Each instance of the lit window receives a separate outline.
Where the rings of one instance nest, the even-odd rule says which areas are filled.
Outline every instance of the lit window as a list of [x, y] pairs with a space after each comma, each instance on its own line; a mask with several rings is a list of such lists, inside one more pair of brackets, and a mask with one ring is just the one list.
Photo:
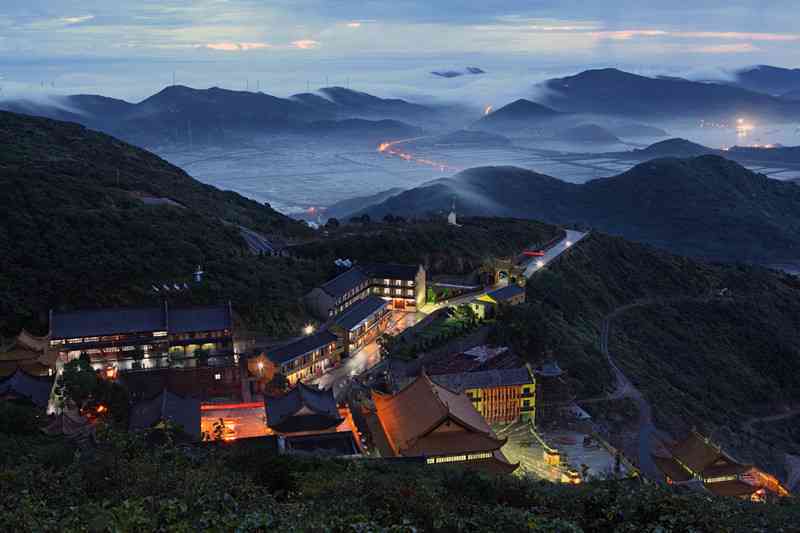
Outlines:
[[157, 331], [159, 332], [154, 332], [153, 335], [155, 337], [164, 337], [168, 335], [169, 334], [165, 331]]
[[218, 381], [222, 379], [222, 377], [221, 373], [215, 373], [214, 375], [214, 379]]

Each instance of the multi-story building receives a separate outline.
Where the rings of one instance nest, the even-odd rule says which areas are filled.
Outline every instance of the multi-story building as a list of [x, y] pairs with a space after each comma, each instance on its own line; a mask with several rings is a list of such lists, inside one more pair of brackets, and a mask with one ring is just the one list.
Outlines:
[[341, 359], [341, 350], [338, 345], [338, 337], [327, 329], [318, 333], [304, 337], [284, 345], [264, 350], [261, 354], [249, 359], [248, 364], [250, 375], [261, 376], [268, 380], [276, 373], [284, 375], [291, 386], [300, 381], [320, 375], [337, 364]]
[[454, 391], [464, 392], [472, 402], [478, 412], [490, 423], [510, 423], [518, 420], [535, 421], [535, 380], [527, 365], [516, 368], [507, 368], [469, 372], [434, 375], [430, 378], [438, 384]]
[[371, 264], [358, 265], [346, 271], [310, 292], [305, 299], [307, 304], [314, 314], [323, 320], [327, 320], [341, 314], [356, 303], [370, 295], [376, 295], [388, 301], [391, 309], [414, 311], [424, 304], [426, 295], [426, 273], [423, 266], [413, 266], [375, 263]]
[[389, 324], [391, 315], [389, 302], [375, 295], [370, 295], [351, 307], [331, 324], [330, 329], [338, 338], [338, 342], [344, 355], [350, 355], [373, 341], [385, 331]]
[[231, 365], [235, 361], [234, 323], [231, 305], [172, 309], [165, 303], [160, 307], [86, 310], [69, 312], [50, 312], [49, 350], [56, 352], [59, 363], [63, 364], [84, 354], [89, 355], [93, 368], [106, 372], [111, 378], [118, 372], [164, 368], [194, 367], [202, 364], [221, 366]]

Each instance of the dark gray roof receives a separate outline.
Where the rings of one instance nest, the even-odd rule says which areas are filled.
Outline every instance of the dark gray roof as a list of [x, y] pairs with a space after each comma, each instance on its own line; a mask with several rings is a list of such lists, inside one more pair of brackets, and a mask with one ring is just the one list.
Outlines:
[[[307, 431], [317, 429], [326, 429], [339, 424], [341, 420], [332, 390], [324, 391], [306, 386], [302, 383], [298, 383], [297, 386], [279, 398], [269, 398], [265, 400], [268, 426], [282, 432]], [[296, 416], [304, 407], [308, 409], [309, 413]]]
[[14, 373], [0, 381], [0, 396], [15, 396], [27, 398], [38, 407], [46, 407], [48, 404], [53, 383], [53, 378], [47, 377], [34, 377], [18, 368]]
[[546, 361], [540, 368], [535, 371], [536, 374], [546, 377], [557, 377], [563, 374], [562, 370], [556, 361]]
[[289, 344], [266, 351], [266, 356], [273, 362], [277, 364], [281, 364], [301, 356], [317, 350], [337, 340], [337, 336], [327, 330], [323, 330], [316, 334], [304, 337]]
[[363, 271], [357, 267], [355, 267], [340, 274], [322, 285], [321, 289], [332, 297], [337, 298], [342, 296], [369, 280]]
[[526, 367], [520, 367], [509, 369], [500, 369], [452, 374], [443, 374], [430, 376], [431, 380], [440, 385], [451, 390], [460, 391], [467, 389], [484, 388], [490, 388], [506, 386], [515, 386], [533, 383], [533, 378]]
[[325, 433], [317, 435], [311, 435], [293, 436], [286, 439], [287, 448], [297, 451], [338, 455], [353, 455], [360, 454], [352, 432], [348, 431], [346, 432]]
[[52, 339], [64, 339], [80, 337], [142, 332], [165, 331], [166, 327], [165, 308], [157, 307], [149, 308], [126, 308], [87, 310], [67, 312], [53, 312], [50, 327]]
[[358, 266], [372, 278], [396, 279], [410, 281], [415, 280], [419, 267], [418, 265], [407, 265], [379, 263], [362, 264]]
[[488, 293], [488, 296], [492, 297], [495, 301], [502, 301], [507, 300], [520, 294], [525, 292], [525, 289], [515, 284], [511, 284], [507, 286]]
[[185, 398], [165, 390], [152, 399], [138, 402], [132, 407], [130, 415], [130, 429], [135, 430], [142, 430], [150, 428], [157, 424], [162, 419], [170, 421], [176, 425], [181, 427], [184, 432], [199, 441], [201, 437], [201, 403], [199, 399], [191, 398]]
[[375, 295], [370, 295], [353, 305], [338, 318], [336, 319], [335, 324], [347, 330], [351, 330], [369, 317], [388, 305], [388, 301], [384, 300], [380, 297]]
[[226, 305], [202, 307], [167, 309], [167, 307], [133, 308], [119, 308], [75, 311], [69, 312], [53, 312], [51, 323], [51, 339], [61, 339], [118, 334], [141, 333], [160, 331], [168, 331], [172, 333], [182, 333], [194, 331], [209, 331], [229, 329], [233, 326], [230, 307]]
[[232, 328], [232, 319], [229, 305], [219, 306], [180, 308], [170, 309], [168, 315], [168, 331], [171, 333], [180, 333], [200, 331], [212, 331], [223, 330]]

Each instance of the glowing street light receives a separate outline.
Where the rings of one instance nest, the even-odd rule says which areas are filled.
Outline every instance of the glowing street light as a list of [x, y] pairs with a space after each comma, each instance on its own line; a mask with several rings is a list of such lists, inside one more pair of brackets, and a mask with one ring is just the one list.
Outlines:
[[539, 260], [536, 262], [537, 268], [542, 268], [544, 266], [544, 262], [543, 260]]
[[314, 333], [315, 328], [314, 327], [312, 324], [307, 324], [303, 329], [304, 336], [305, 335], [310, 335], [313, 333]]
[[565, 245], [567, 248], [571, 247], [573, 243], [570, 241], [566, 241]]

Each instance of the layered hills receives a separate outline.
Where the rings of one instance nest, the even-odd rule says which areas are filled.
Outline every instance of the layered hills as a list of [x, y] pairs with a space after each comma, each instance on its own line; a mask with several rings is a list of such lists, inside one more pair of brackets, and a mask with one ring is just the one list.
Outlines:
[[715, 259], [759, 262], [800, 259], [800, 189], [792, 183], [780, 182], [752, 172], [737, 164], [714, 154], [685, 159], [665, 158], [642, 163], [621, 175], [591, 181], [581, 185], [568, 183], [529, 170], [513, 167], [484, 167], [467, 170], [449, 179], [441, 179], [429, 185], [403, 192], [366, 211], [374, 216], [382, 216], [388, 213], [407, 216], [422, 216], [446, 210], [455, 197], [461, 213], [538, 219], [553, 223], [586, 225], [634, 240], [650, 243], [681, 254]]
[[[261, 92], [235, 91], [217, 88], [199, 89], [176, 85], [168, 87], [136, 104], [96, 95], [77, 95], [39, 100], [15, 100], [0, 102], [0, 108], [15, 112], [75, 122], [116, 136], [138, 145], [149, 146], [167, 143], [181, 143], [199, 145], [232, 142], [245, 135], [293, 132], [306, 129], [315, 122], [324, 130], [339, 129], [354, 134], [374, 135], [375, 130], [386, 129], [386, 124], [372, 122], [386, 119], [403, 120], [429, 118], [433, 113], [429, 108], [397, 99], [386, 99], [340, 87], [323, 88], [317, 93], [306, 93], [287, 98], [280, 98]], [[358, 122], [334, 123], [346, 119], [362, 119]]]
[[549, 80], [543, 84], [548, 98], [543, 102], [563, 111], [632, 117], [677, 120], [694, 118], [730, 120], [742, 115], [757, 116], [763, 119], [785, 122], [800, 118], [800, 104], [769, 95], [726, 84], [698, 82], [677, 78], [650, 78], [610, 68], [586, 71], [573, 76]]

